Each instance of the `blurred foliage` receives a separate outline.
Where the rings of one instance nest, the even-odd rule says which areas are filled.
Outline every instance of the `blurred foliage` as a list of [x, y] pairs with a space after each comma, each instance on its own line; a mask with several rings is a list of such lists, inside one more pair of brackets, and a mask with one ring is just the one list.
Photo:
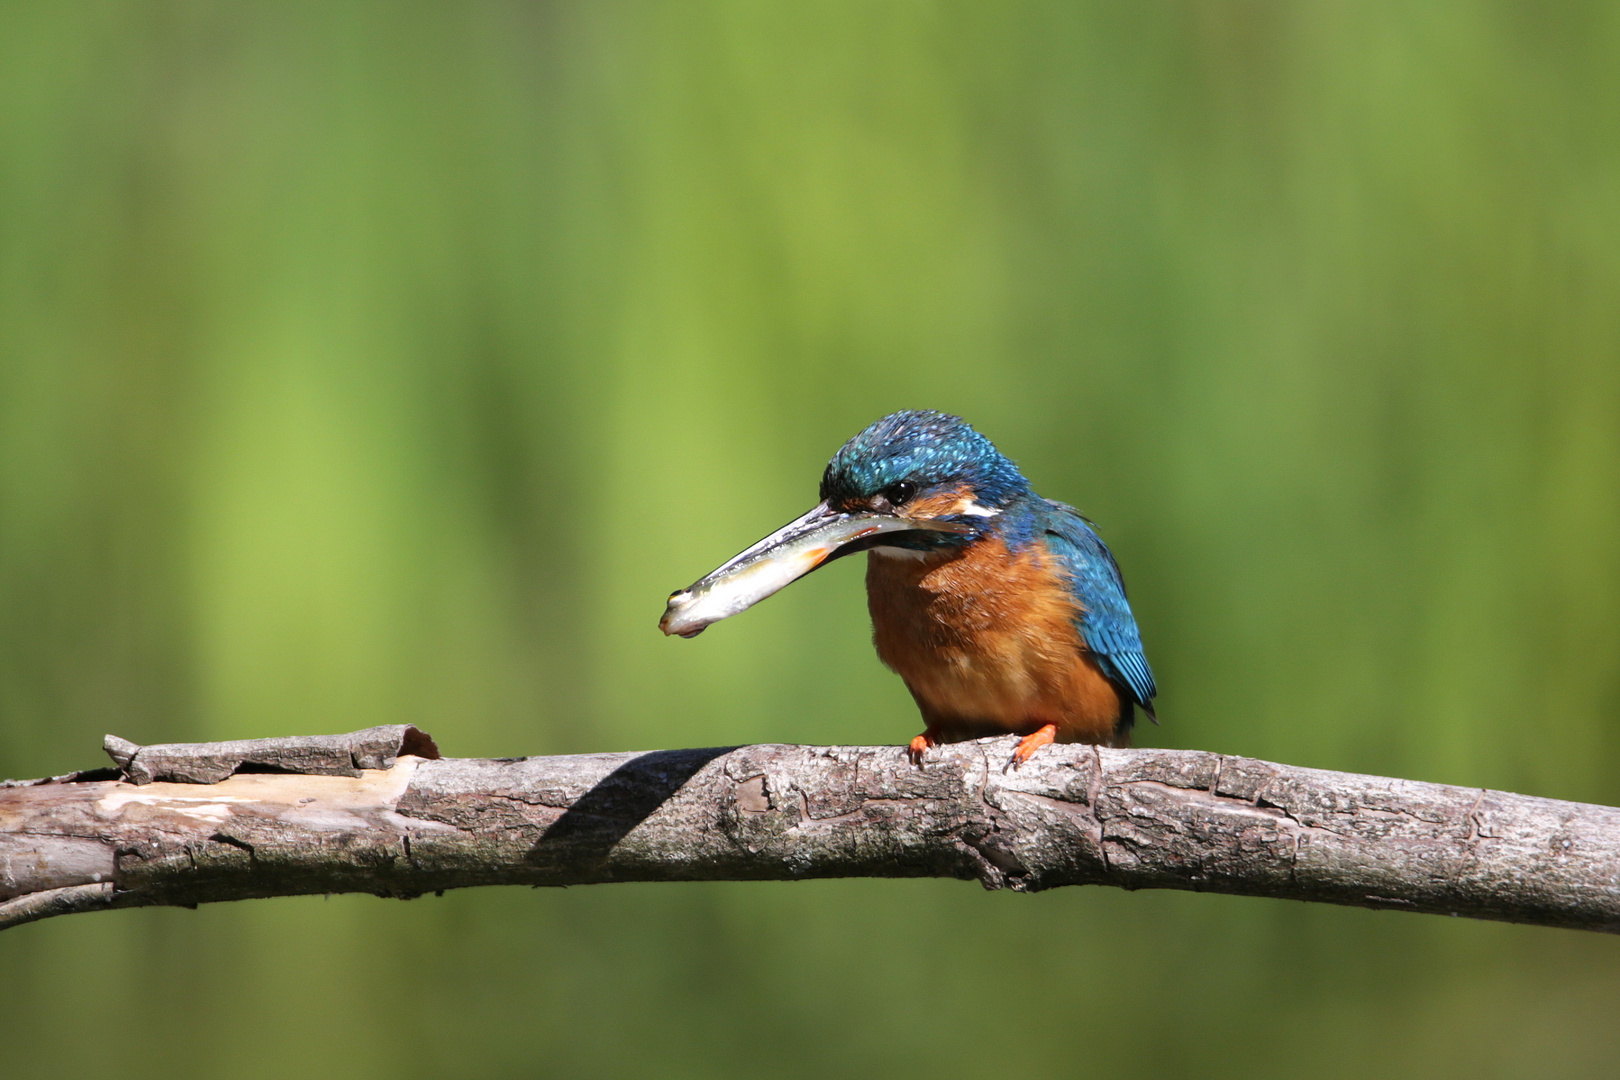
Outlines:
[[[809, 505], [825, 457], [870, 419], [908, 405], [963, 413], [1021, 463], [1041, 492], [1085, 508], [1121, 556], [1164, 696], [1140, 741], [1620, 804], [1620, 8], [1604, 3], [630, 3], [106, 2], [0, 6], [0, 775], [34, 776], [95, 764], [103, 731], [149, 742], [329, 731], [410, 720], [456, 755], [496, 755], [779, 741], [902, 742], [919, 724], [901, 685], [871, 655], [857, 559], [831, 568], [691, 643], [655, 631], [664, 596]], [[1594, 1076], [1620, 1055], [1620, 942], [1595, 936], [1230, 898], [1072, 890], [1024, 898], [951, 882], [849, 882], [476, 891], [404, 904], [359, 896], [80, 916], [0, 937], [0, 1037], [8, 1076], [254, 1077], [801, 1076]]]

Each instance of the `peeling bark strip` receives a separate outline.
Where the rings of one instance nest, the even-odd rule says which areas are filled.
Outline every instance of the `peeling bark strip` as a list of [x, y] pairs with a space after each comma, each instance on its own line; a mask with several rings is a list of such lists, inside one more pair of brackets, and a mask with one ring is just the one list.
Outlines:
[[336, 736], [290, 737], [201, 744], [162, 744], [143, 747], [113, 735], [105, 736], [104, 749], [123, 771], [124, 778], [139, 785], [160, 781], [212, 784], [238, 772], [267, 772], [359, 776], [364, 769], [390, 769], [399, 755], [406, 754], [435, 759], [440, 756], [431, 738], [411, 725], [387, 725]]
[[1010, 737], [940, 747], [919, 772], [899, 747], [761, 746], [515, 759], [439, 759], [428, 737], [401, 725], [343, 736], [140, 748], [110, 739], [125, 780], [84, 773], [0, 789], [0, 928], [75, 911], [315, 893], [363, 892], [400, 897], [471, 885], [557, 885], [650, 880], [790, 880], [823, 877], [954, 877], [1025, 891], [1076, 884], [1189, 889], [1327, 902], [1620, 932], [1620, 810], [1474, 789], [1299, 768], [1202, 752], [1049, 745], [1019, 771], [1002, 771], [1016, 740]]

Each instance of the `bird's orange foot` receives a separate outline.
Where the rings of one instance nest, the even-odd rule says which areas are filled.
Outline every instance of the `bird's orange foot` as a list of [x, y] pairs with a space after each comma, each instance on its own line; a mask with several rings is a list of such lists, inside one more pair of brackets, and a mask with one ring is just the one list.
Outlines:
[[1057, 730], [1055, 724], [1047, 724], [1034, 732], [1023, 737], [1018, 744], [1009, 763], [1011, 767], [1017, 767], [1028, 761], [1031, 756], [1040, 748], [1056, 741]]
[[923, 759], [927, 750], [939, 744], [931, 728], [913, 738], [909, 745], [907, 753], [913, 765], [919, 768], [923, 767]]

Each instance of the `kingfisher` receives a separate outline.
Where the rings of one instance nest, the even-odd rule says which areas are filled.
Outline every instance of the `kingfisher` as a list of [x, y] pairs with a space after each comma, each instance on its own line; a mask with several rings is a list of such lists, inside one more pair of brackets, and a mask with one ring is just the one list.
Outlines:
[[659, 628], [687, 638], [767, 597], [820, 566], [857, 551], [867, 551], [866, 587], [876, 649], [883, 663], [902, 677], [921, 713], [926, 729], [910, 742], [909, 755], [921, 767], [930, 748], [942, 743], [1010, 733], [1022, 735], [1009, 765], [1020, 765], [1049, 742], [1127, 745], [1138, 707], [1157, 723], [1152, 703], [1157, 691], [1117, 562], [1090, 522], [1071, 506], [1038, 496], [1016, 465], [962, 418], [932, 410], [905, 410], [885, 416], [846, 442], [826, 465], [815, 507], [670, 598]]

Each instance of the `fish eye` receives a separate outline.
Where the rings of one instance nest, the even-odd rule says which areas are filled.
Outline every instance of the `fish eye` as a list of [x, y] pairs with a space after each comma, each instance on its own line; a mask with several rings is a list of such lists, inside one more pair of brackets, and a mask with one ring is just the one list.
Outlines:
[[884, 490], [881, 494], [893, 506], [901, 506], [915, 496], [917, 489], [916, 484], [910, 481], [900, 481]]

